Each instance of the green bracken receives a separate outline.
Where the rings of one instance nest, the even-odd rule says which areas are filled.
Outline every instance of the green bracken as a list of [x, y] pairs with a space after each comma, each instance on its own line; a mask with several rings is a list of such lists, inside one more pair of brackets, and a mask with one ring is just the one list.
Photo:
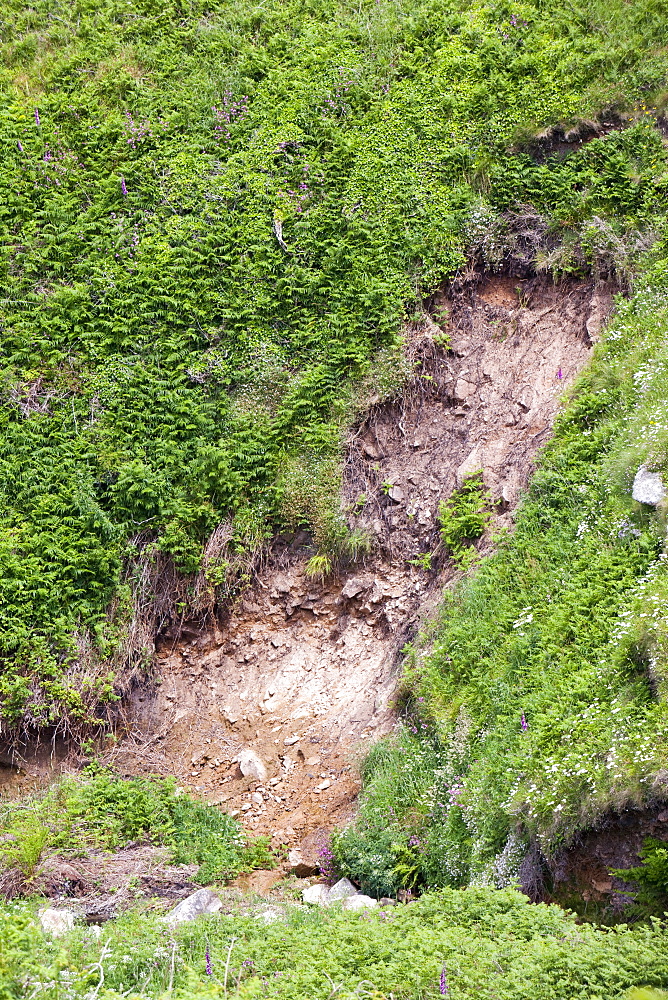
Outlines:
[[[398, 391], [406, 370], [401, 358], [401, 324], [414, 305], [473, 256], [484, 266], [501, 269], [512, 260], [558, 273], [614, 274], [625, 285], [664, 221], [666, 152], [655, 122], [663, 107], [666, 70], [662, 3], [466, 3], [459, 0], [294, 0], [279, 4], [122, 0], [3, 3], [1, 2], [0, 224], [2, 259], [0, 386], [5, 403], [0, 431], [0, 702], [6, 723], [83, 727], [104, 717], [123, 689], [123, 672], [147, 667], [154, 630], [167, 619], [201, 612], [246, 582], [255, 554], [275, 531], [309, 526], [320, 557], [355, 558], [337, 498], [341, 433], [366, 401]], [[627, 125], [562, 155], [549, 138], [552, 125], [589, 137], [587, 119]]]

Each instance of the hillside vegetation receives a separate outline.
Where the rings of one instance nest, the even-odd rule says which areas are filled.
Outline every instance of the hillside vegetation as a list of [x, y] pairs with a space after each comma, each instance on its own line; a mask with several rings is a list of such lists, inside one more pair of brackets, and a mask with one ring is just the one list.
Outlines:
[[21, 996], [115, 1000], [172, 997], [184, 1000], [225, 997], [272, 997], [281, 1000], [328, 997], [421, 1000], [446, 995], [463, 1000], [575, 1000], [607, 1000], [612, 996], [633, 1000], [665, 1000], [666, 993], [657, 988], [668, 983], [665, 926], [622, 927], [609, 931], [576, 925], [572, 917], [555, 906], [532, 906], [518, 892], [471, 889], [460, 892], [448, 890], [425, 896], [408, 907], [363, 916], [334, 910], [324, 914], [291, 909], [286, 921], [267, 926], [255, 916], [217, 915], [170, 931], [149, 912], [130, 913], [104, 928], [104, 941], [96, 941], [89, 927], [76, 928], [65, 942], [48, 942], [34, 932], [34, 915], [28, 903], [13, 903], [0, 912], [0, 989], [3, 997]]
[[339, 847], [344, 869], [376, 891], [387, 892], [403, 881], [412, 885], [521, 884], [537, 897], [551, 888], [549, 867], [560, 849], [611, 811], [657, 803], [668, 798], [667, 626], [668, 618], [664, 510], [635, 502], [630, 494], [634, 475], [641, 464], [665, 469], [668, 441], [666, 416], [668, 303], [663, 259], [659, 256], [631, 301], [621, 301], [588, 370], [578, 379], [517, 516], [515, 533], [499, 540], [498, 551], [444, 600], [439, 618], [408, 653], [405, 680], [406, 718], [395, 737], [377, 745], [365, 763], [366, 790], [362, 821], [341, 836]]
[[[205, 614], [215, 601], [243, 584], [258, 550], [274, 532], [306, 524], [328, 562], [354, 555], [360, 540], [350, 539], [336, 498], [341, 433], [364, 404], [398, 389], [406, 372], [401, 352], [402, 321], [421, 299], [474, 256], [482, 266], [613, 275], [627, 287], [643, 253], [662, 229], [668, 171], [656, 114], [661, 113], [666, 73], [665, 4], [598, 0], [592, 3], [322, 2], [251, 3], [43, 2], [28, 5], [1, 2], [0, 222], [3, 248], [0, 587], [0, 698], [5, 725], [86, 725], [114, 703], [130, 673], [148, 666], [155, 628], [178, 615]], [[646, 533], [600, 572], [623, 588], [650, 565], [653, 550]], [[554, 126], [590, 137], [589, 118], [609, 123], [602, 135], [566, 156], [551, 155]], [[440, 710], [452, 695], [431, 670], [423, 678]], [[543, 473], [543, 502], [560, 510], [553, 479]], [[447, 684], [469, 684], [470, 653]], [[542, 587], [558, 570], [543, 566]], [[539, 739], [534, 718], [526, 746]]]

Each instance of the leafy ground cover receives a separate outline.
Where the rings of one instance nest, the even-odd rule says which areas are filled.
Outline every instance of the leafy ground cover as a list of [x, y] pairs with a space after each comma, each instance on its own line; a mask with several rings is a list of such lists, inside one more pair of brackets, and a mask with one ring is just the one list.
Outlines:
[[563, 846], [610, 811], [667, 799], [668, 725], [666, 702], [666, 590], [665, 511], [633, 501], [630, 488], [640, 463], [665, 471], [667, 458], [666, 377], [668, 310], [662, 250], [658, 248], [644, 284], [629, 301], [620, 300], [613, 320], [560, 417], [517, 517], [516, 528], [459, 588], [446, 595], [440, 618], [408, 654], [405, 681], [406, 718], [393, 738], [377, 745], [365, 764], [366, 789], [361, 821], [340, 836], [337, 850], [342, 870], [380, 893], [404, 885], [522, 884], [531, 894], [550, 889], [549, 863]]
[[182, 794], [171, 780], [123, 779], [111, 772], [102, 771], [60, 781], [45, 793], [16, 802], [9, 802], [0, 807], [0, 892], [6, 895], [35, 894], [42, 883], [42, 863], [47, 859], [84, 857], [89, 849], [116, 850], [136, 841], [168, 846], [173, 864], [198, 864], [200, 868], [195, 878], [199, 882], [225, 881], [256, 867], [272, 867], [274, 863], [264, 838], [249, 839], [238, 822], [232, 817]]
[[[153, 630], [165, 616], [205, 609], [242, 581], [254, 551], [276, 530], [309, 524], [324, 567], [351, 549], [336, 495], [341, 430], [365, 399], [395, 390], [402, 378], [400, 328], [407, 311], [474, 254], [489, 267], [501, 267], [509, 255], [555, 272], [606, 271], [628, 282], [638, 253], [662, 226], [667, 178], [665, 150], [649, 109], [661, 111], [667, 59], [663, 42], [665, 11], [661, 2], [461, 2], [457, 0], [296, 0], [270, 4], [117, 0], [19, 3], [1, 0], [0, 224], [2, 248], [2, 429], [0, 435], [0, 700], [4, 720], [31, 726], [84, 724], [118, 695], [119, 669], [146, 666]], [[548, 130], [623, 109], [630, 127], [593, 140], [565, 158], [550, 146]], [[158, 611], [154, 597], [171, 592]]]
[[216, 916], [170, 931], [153, 916], [136, 911], [116, 920], [97, 939], [89, 928], [77, 928], [56, 943], [46, 939], [35, 927], [34, 906], [26, 903], [7, 904], [0, 912], [0, 996], [135, 998], [178, 997], [272, 997], [296, 1000], [306, 997], [373, 997], [377, 1000], [420, 1000], [441, 995], [457, 998], [497, 998], [501, 1000], [662, 999], [668, 982], [667, 933], [664, 924], [608, 930], [576, 925], [572, 916], [554, 906], [531, 906], [521, 894], [509, 890], [471, 889], [426, 895], [410, 905], [367, 915], [294, 909], [284, 921], [268, 925], [252, 917]]

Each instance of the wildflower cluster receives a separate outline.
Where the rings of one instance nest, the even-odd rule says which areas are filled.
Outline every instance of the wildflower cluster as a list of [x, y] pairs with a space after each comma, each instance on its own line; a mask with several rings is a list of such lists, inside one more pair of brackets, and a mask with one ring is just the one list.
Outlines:
[[236, 99], [231, 90], [224, 90], [222, 97], [222, 105], [211, 108], [214, 114], [214, 132], [217, 137], [227, 142], [231, 141], [231, 133], [230, 128], [233, 123], [242, 119], [248, 113], [249, 97], [245, 95]]

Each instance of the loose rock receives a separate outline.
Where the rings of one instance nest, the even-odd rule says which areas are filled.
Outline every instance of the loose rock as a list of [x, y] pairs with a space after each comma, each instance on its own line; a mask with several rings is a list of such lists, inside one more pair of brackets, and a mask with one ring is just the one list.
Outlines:
[[633, 499], [638, 502], [653, 506], [660, 504], [666, 497], [666, 491], [659, 473], [649, 471], [645, 465], [641, 465], [638, 470], [634, 479], [632, 493]]
[[39, 912], [39, 919], [42, 927], [45, 932], [51, 934], [55, 939], [62, 936], [73, 928], [75, 923], [75, 915], [72, 911], [65, 909], [57, 909], [49, 907]]
[[300, 850], [296, 848], [289, 851], [288, 856], [288, 860], [290, 872], [299, 878], [303, 878], [311, 876], [317, 873], [318, 865], [310, 860], [305, 858]]
[[267, 770], [266, 766], [260, 757], [252, 749], [244, 749], [239, 756], [239, 766], [243, 776], [252, 778], [260, 782], [266, 781], [267, 777]]
[[223, 904], [219, 897], [211, 890], [203, 888], [192, 894], [175, 906], [162, 920], [170, 926], [175, 926], [181, 923], [193, 920], [200, 916], [216, 912], [222, 908]]
[[342, 905], [344, 910], [359, 910], [369, 908], [378, 907], [378, 901], [362, 893], [356, 893], [355, 895], [344, 898]]

